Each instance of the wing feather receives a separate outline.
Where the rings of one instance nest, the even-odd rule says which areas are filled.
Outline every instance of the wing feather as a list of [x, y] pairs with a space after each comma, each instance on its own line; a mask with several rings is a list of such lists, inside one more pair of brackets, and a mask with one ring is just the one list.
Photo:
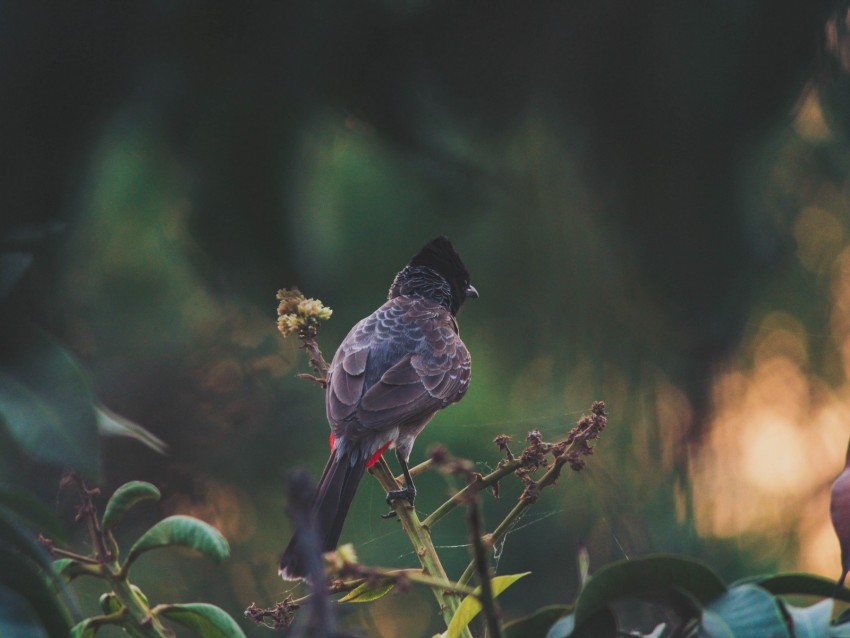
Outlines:
[[436, 411], [462, 398], [468, 386], [470, 363], [469, 353], [456, 332], [456, 325], [449, 313], [437, 304], [426, 300], [398, 298], [390, 301], [352, 329], [337, 352], [331, 365], [326, 403], [329, 419], [336, 434], [356, 439], [373, 432], [406, 425], [418, 425], [428, 421]]

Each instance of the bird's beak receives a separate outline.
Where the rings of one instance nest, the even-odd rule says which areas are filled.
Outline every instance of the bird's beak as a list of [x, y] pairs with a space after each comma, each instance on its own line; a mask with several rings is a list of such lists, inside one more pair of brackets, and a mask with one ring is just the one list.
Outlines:
[[464, 295], [467, 299], [471, 298], [475, 299], [479, 298], [479, 294], [475, 287], [471, 285], [469, 285], [466, 290]]

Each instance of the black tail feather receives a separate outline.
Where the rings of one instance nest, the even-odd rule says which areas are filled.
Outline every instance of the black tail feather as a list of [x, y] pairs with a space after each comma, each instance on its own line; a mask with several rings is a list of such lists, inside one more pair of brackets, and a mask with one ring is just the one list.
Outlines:
[[[348, 451], [340, 454], [333, 452], [326, 465], [319, 483], [313, 507], [318, 528], [322, 552], [330, 551], [336, 548], [346, 516], [366, 467], [366, 459], [357, 451]], [[279, 565], [279, 573], [285, 580], [296, 580], [305, 577], [305, 562], [302, 556], [303, 543], [299, 542], [299, 530], [295, 534], [281, 557]]]

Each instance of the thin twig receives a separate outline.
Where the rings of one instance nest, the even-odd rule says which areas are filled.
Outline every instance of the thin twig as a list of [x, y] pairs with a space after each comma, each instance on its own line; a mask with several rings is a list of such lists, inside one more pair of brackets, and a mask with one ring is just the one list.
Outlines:
[[324, 358], [322, 353], [316, 341], [316, 335], [317, 331], [315, 327], [309, 325], [299, 336], [302, 342], [302, 347], [307, 354], [310, 365], [314, 369], [318, 376], [314, 377], [310, 375], [299, 375], [300, 377], [309, 379], [319, 383], [325, 388], [327, 384], [327, 372], [329, 368], [329, 364]]
[[[540, 480], [535, 482], [526, 488], [516, 504], [491, 534], [486, 536], [486, 542], [492, 547], [497, 546], [504, 538], [526, 509], [536, 501], [540, 491], [544, 488], [554, 483], [560, 475], [563, 467], [567, 462], [566, 454], [557, 457], [549, 469]], [[475, 570], [475, 561], [471, 561], [467, 566], [457, 582], [461, 584], [467, 584]]]
[[465, 503], [468, 498], [493, 485], [506, 476], [516, 471], [522, 464], [518, 458], [510, 461], [502, 460], [494, 471], [483, 477], [478, 477], [455, 494], [441, 505], [422, 521], [423, 526], [430, 528], [458, 506]]

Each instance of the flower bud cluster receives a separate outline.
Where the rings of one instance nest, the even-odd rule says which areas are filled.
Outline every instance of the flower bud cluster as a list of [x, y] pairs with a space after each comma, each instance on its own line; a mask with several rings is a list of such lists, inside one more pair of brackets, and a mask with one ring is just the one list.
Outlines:
[[277, 321], [278, 329], [284, 337], [296, 334], [303, 336], [308, 332], [315, 334], [320, 321], [328, 320], [333, 312], [331, 308], [324, 306], [320, 300], [305, 297], [296, 287], [292, 289], [282, 289], [278, 291], [277, 298], [280, 302], [277, 309], [278, 317]]

